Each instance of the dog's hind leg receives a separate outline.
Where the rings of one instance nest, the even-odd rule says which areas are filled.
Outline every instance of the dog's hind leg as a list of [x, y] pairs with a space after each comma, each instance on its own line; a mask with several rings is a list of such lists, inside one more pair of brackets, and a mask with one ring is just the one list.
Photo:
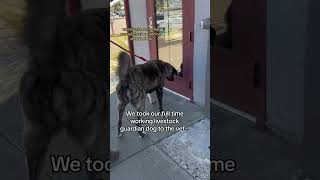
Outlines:
[[[145, 99], [146, 98], [142, 97], [137, 105], [135, 105], [138, 111], [140, 112], [144, 112], [145, 108]], [[140, 137], [144, 138], [146, 136], [146, 132], [144, 131], [138, 131], [138, 133], [140, 136]], [[141, 127], [141, 123], [138, 123], [134, 126]], [[138, 120], [142, 119], [140, 118], [142, 117], [138, 116]]]
[[[87, 156], [83, 163], [86, 164], [88, 176], [90, 180], [107, 180], [108, 176], [109, 170], [104, 167], [98, 170], [93, 167], [93, 162], [102, 162], [105, 164], [110, 160], [108, 152], [110, 151], [110, 147], [108, 142], [109, 132], [109, 127], [106, 120], [106, 116], [102, 117], [96, 112], [88, 116], [87, 118], [83, 119], [83, 122], [73, 121], [78, 124], [71, 125], [66, 129], [70, 137], [71, 137], [84, 148]], [[83, 123], [87, 121], [89, 123]]]
[[128, 103], [122, 102], [119, 101], [118, 106], [119, 119], [118, 124], [118, 136], [120, 137], [122, 134], [121, 130], [122, 124], [122, 120], [124, 111], [127, 104]]
[[39, 180], [43, 166], [44, 161], [48, 146], [52, 138], [57, 132], [59, 129], [56, 123], [57, 122], [56, 115], [52, 110], [52, 107], [48, 104], [50, 97], [47, 92], [45, 88], [46, 84], [39, 80], [40, 78], [36, 76], [33, 72], [30, 72], [21, 79], [20, 90], [20, 102], [24, 115], [25, 122], [24, 131], [24, 147], [26, 158], [26, 162], [28, 166], [29, 180]]
[[152, 94], [150, 93], [147, 94], [150, 104], [154, 104], [155, 102], [152, 97]]
[[24, 140], [24, 144], [26, 156], [27, 163], [28, 165], [29, 179], [32, 180], [39, 180], [44, 161], [48, 146], [52, 138], [55, 133], [52, 131], [48, 129], [40, 127], [30, 126], [32, 127], [27, 127], [29, 128], [25, 130]]
[[[109, 163], [111, 158], [110, 155], [110, 147], [107, 139], [109, 136], [109, 131], [101, 126], [97, 129], [96, 137], [93, 144], [92, 145], [87, 147], [87, 152], [88, 158], [87, 156], [86, 163], [87, 163], [91, 160], [92, 162], [97, 161], [104, 162], [104, 164]], [[90, 169], [94, 170], [88, 173], [90, 180], [107, 180], [109, 176], [109, 173], [110, 169], [105, 169], [111, 167], [105, 167], [100, 171], [93, 169]], [[91, 163], [91, 168], [92, 168], [92, 164]], [[91, 170], [89, 169], [87, 169], [87, 170]]]
[[[87, 99], [83, 98], [81, 99], [82, 103], [78, 106], [75, 107], [66, 126], [66, 130], [68, 134], [72, 139], [83, 147], [85, 151], [87, 156], [84, 161], [84, 164], [86, 164], [86, 169], [90, 180], [107, 180], [109, 171], [108, 167], [99, 167], [99, 169], [94, 169], [93, 164], [94, 162], [98, 162], [106, 164], [110, 161], [110, 144], [109, 146], [110, 127], [108, 114], [107, 108], [106, 95], [104, 92], [104, 88], [97, 88], [98, 90], [94, 93], [90, 89], [86, 90], [86, 97], [90, 97]], [[80, 99], [79, 97], [75, 97], [76, 99]], [[85, 89], [83, 88], [76, 88], [79, 89]], [[81, 93], [79, 93], [81, 97]]]
[[162, 112], [163, 110], [163, 106], [162, 102], [163, 96], [163, 88], [160, 88], [156, 89], [157, 98], [158, 98], [159, 107], [159, 111]]

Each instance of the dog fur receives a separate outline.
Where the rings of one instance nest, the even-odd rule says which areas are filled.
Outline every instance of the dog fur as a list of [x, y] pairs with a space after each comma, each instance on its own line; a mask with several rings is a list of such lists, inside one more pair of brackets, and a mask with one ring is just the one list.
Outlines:
[[[29, 48], [30, 58], [29, 66], [21, 81], [20, 88], [20, 99], [25, 118], [24, 143], [30, 180], [38, 180], [48, 145], [53, 137], [62, 130], [65, 130], [72, 139], [79, 143], [93, 159], [108, 160], [109, 145], [108, 141], [109, 131], [109, 122], [106, 122], [107, 112], [105, 84], [107, 64], [107, 28], [106, 19], [108, 15], [107, 9], [98, 9], [85, 11], [73, 17], [66, 17], [65, 12], [65, 0], [27, 0], [27, 14], [25, 30], [26, 42]], [[88, 174], [93, 179], [103, 179], [107, 178], [107, 172]]]
[[[122, 126], [122, 117], [126, 106], [129, 102], [135, 107], [137, 111], [141, 112], [145, 110], [145, 104], [146, 94], [156, 91], [160, 111], [163, 111], [162, 99], [163, 95], [163, 91], [165, 80], [173, 81], [175, 76], [177, 75], [177, 70], [170, 64], [160, 60], [153, 60], [149, 61], [144, 64], [137, 65], [130, 67], [130, 57], [126, 52], [121, 52], [118, 58], [119, 64], [118, 68], [119, 82], [116, 89], [118, 100], [118, 110], [119, 114], [118, 129], [118, 135], [121, 135], [120, 129]], [[139, 135], [144, 138], [145, 134], [146, 133], [138, 131]], [[136, 124], [136, 126], [141, 126], [141, 124]], [[142, 117], [138, 117], [139, 120]]]

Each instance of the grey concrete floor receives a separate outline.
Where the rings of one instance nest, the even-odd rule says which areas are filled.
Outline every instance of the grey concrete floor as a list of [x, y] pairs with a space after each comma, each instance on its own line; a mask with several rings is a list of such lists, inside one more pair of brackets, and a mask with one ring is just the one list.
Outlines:
[[296, 172], [299, 167], [299, 145], [279, 136], [278, 134], [269, 129], [265, 130], [264, 132], [258, 131], [253, 123], [247, 120], [216, 106], [211, 105], [213, 117], [212, 121], [213, 125], [211, 130], [213, 134], [211, 146], [214, 149], [212, 157], [216, 160], [232, 160], [236, 162], [236, 169], [233, 173], [223, 172], [219, 172], [213, 173], [212, 178], [219, 180], [295, 180]]
[[[115, 106], [111, 106], [111, 147], [120, 151], [120, 160], [112, 164], [111, 173], [111, 179], [120, 180], [138, 180], [147, 179], [162, 180], [166, 179], [171, 180], [185, 180], [192, 179], [205, 180], [209, 179], [210, 171], [210, 154], [209, 149], [210, 139], [210, 121], [204, 114], [201, 108], [185, 99], [166, 91], [165, 91], [163, 100], [164, 106], [164, 111], [171, 111], [184, 112], [184, 116], [179, 118], [181, 122], [170, 127], [185, 127], [185, 131], [179, 131], [149, 132], [145, 138], [140, 138], [137, 132], [125, 132], [121, 137], [117, 137], [117, 121], [118, 117], [116, 107], [116, 97], [112, 93], [110, 101]], [[146, 112], [158, 112], [158, 103], [152, 104], [146, 101]], [[123, 126], [132, 127], [130, 120], [136, 117], [125, 117]], [[152, 124], [151, 127], [155, 127], [159, 126], [166, 127], [168, 124]], [[125, 111], [134, 110], [129, 104]], [[147, 116], [142, 119], [153, 119], [154, 117]], [[169, 116], [168, 119], [175, 119]], [[146, 127], [151, 125], [145, 124]]]
[[[237, 164], [236, 171], [232, 173], [214, 173], [213, 177], [218, 180], [293, 180], [293, 176], [298, 168], [298, 146], [285, 140], [268, 130], [264, 132], [257, 131], [252, 123], [220, 108], [212, 106], [212, 111], [214, 116], [211, 122], [213, 124], [212, 135], [213, 133], [211, 148], [215, 149], [213, 155], [214, 159], [233, 159]], [[208, 119], [200, 113], [189, 113], [186, 117], [185, 124], [188, 128], [184, 132], [156, 134], [150, 134], [144, 139], [139, 138], [136, 132], [126, 132], [121, 138], [115, 137], [115, 122], [111, 129], [113, 135], [111, 139], [113, 147], [117, 147], [121, 153], [120, 160], [112, 164], [111, 174], [111, 178], [124, 180], [129, 179], [162, 179], [196, 179], [194, 171], [197, 167], [189, 167], [188, 163], [195, 162], [194, 159], [189, 160], [183, 156], [177, 155], [180, 151], [181, 153], [188, 156], [195, 155], [199, 157], [207, 155], [204, 147], [201, 151], [191, 146], [199, 146], [192, 139], [198, 139], [202, 137], [190, 138], [188, 142], [183, 137], [194, 134], [187, 131], [196, 131], [197, 127], [207, 127]], [[0, 169], [1, 179], [7, 180], [12, 179], [27, 180], [27, 176], [22, 143], [23, 118], [19, 108], [17, 96], [14, 96], [0, 106]], [[49, 153], [55, 153], [59, 152], [71, 153], [82, 156], [81, 152], [77, 152], [77, 147], [61, 133], [50, 146]], [[191, 107], [198, 108], [193, 104], [189, 104], [184, 100], [177, 97], [171, 97], [166, 95], [165, 102], [165, 108], [171, 108], [175, 106], [171, 101]], [[82, 173], [81, 177], [72, 175], [64, 177], [46, 172], [47, 178], [42, 179], [86, 179], [86, 175]], [[203, 141], [202, 145], [207, 143], [204, 137]], [[207, 128], [201, 131], [207, 133]], [[172, 144], [176, 145], [177, 148], [173, 148]], [[204, 162], [207, 158], [201, 158]], [[181, 148], [187, 150], [182, 152]], [[116, 117], [111, 117], [115, 121]]]
[[[116, 137], [116, 125], [117, 118], [115, 110], [111, 107], [111, 130], [111, 146], [120, 150], [120, 160], [112, 164], [111, 173], [111, 178], [122, 180], [161, 179], [176, 180], [209, 179], [209, 123], [209, 119], [203, 115], [201, 108], [178, 96], [165, 92], [164, 105], [165, 110], [183, 111], [185, 114], [179, 126], [184, 126], [186, 129], [182, 131], [150, 133], [144, 139], [140, 138], [136, 132], [125, 132], [121, 138]], [[0, 124], [0, 169], [1, 179], [12, 179], [27, 180], [27, 169], [25, 163], [25, 156], [23, 150], [23, 116], [20, 109], [18, 98], [16, 95], [0, 105], [0, 115], [1, 119]], [[49, 147], [41, 179], [46, 180], [73, 180], [71, 179], [84, 180], [88, 178], [85, 172], [77, 173], [52, 173], [49, 155], [72, 155], [73, 158], [81, 159], [85, 157], [80, 147], [71, 141], [65, 133], [62, 133], [53, 139]], [[147, 104], [147, 110], [150, 111], [158, 108], [157, 104]], [[113, 93], [110, 100], [113, 106], [116, 100]], [[130, 125], [129, 120], [123, 124]], [[128, 106], [128, 110], [133, 108]]]

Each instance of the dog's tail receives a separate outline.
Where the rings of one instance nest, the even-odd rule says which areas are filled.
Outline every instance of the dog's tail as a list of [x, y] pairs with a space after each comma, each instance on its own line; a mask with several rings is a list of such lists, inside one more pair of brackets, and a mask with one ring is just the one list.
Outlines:
[[31, 62], [39, 66], [43, 65], [47, 67], [56, 60], [56, 51], [58, 39], [59, 24], [63, 22], [65, 16], [66, 2], [65, 0], [27, 0], [27, 12], [25, 21], [24, 32], [24, 38], [29, 48], [30, 58], [31, 56]]
[[126, 75], [130, 66], [130, 60], [131, 60], [130, 56], [126, 53], [122, 51], [118, 56], [118, 66], [117, 73], [119, 77], [120, 80], [124, 79], [124, 78]]

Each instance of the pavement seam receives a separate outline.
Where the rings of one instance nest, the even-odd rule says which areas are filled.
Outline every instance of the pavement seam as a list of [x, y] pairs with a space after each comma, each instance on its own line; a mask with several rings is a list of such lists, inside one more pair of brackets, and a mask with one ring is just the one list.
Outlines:
[[14, 143], [13, 143], [11, 139], [6, 136], [6, 135], [1, 132], [0, 133], [0, 137], [13, 148], [20, 153], [22, 153], [23, 155], [24, 151], [23, 150]]

